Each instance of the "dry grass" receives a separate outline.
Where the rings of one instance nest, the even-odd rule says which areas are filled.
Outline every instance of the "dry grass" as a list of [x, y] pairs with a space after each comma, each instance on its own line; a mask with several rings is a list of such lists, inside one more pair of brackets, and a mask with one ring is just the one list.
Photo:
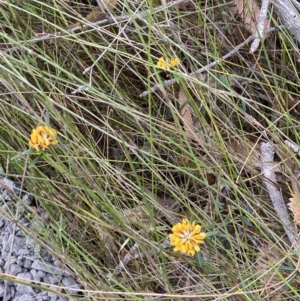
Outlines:
[[[90, 300], [251, 300], [299, 300], [299, 280], [296, 275], [298, 255], [289, 245], [264, 187], [260, 173], [259, 142], [269, 140], [280, 147], [287, 138], [299, 145], [299, 107], [297, 98], [299, 94], [299, 62], [292, 38], [283, 30], [270, 34], [255, 55], [249, 55], [249, 44], [233, 57], [198, 77], [192, 77], [188, 74], [223, 56], [248, 37], [247, 28], [235, 13], [234, 4], [220, 1], [191, 1], [185, 6], [166, 8], [156, 13], [150, 13], [157, 6], [151, 1], [121, 1], [113, 11], [114, 16], [128, 15], [130, 19], [100, 26], [85, 23], [80, 14], [86, 14], [84, 6], [70, 6], [70, 1], [31, 1], [23, 0], [0, 4], [2, 29], [0, 35], [1, 65], [0, 69], [1, 101], [1, 159], [8, 177], [18, 181], [23, 174], [31, 129], [48, 120], [59, 133], [59, 145], [44, 154], [30, 154], [25, 179], [26, 188], [34, 194], [38, 203], [47, 210], [51, 223], [40, 235], [73, 270]], [[172, 225], [184, 216], [198, 221], [210, 235], [198, 256], [190, 258], [174, 253], [165, 241]], [[279, 155], [277, 159], [281, 166], [278, 183], [283, 190], [286, 201], [290, 196], [290, 180], [298, 171], [283, 163]], [[157, 69], [156, 62], [162, 55], [180, 57], [182, 64], [168, 72]], [[178, 83], [143, 98], [138, 97], [143, 91], [169, 78], [176, 78]], [[187, 132], [183, 111], [193, 118], [192, 130]], [[77, 21], [84, 22], [78, 31], [68, 31]], [[287, 156], [291, 156], [295, 166], [299, 165], [298, 158], [286, 148]], [[180, 89], [188, 100], [182, 105], [178, 99]], [[148, 11], [142, 18], [134, 18], [134, 14]], [[129, 259], [128, 263], [120, 269], [120, 261]]]

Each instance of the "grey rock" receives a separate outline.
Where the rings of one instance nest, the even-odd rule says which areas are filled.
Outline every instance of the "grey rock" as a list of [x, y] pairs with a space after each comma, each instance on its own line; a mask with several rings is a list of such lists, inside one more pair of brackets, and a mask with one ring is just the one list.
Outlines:
[[21, 255], [27, 255], [29, 252], [26, 246], [26, 239], [23, 237], [21, 237], [15, 236], [13, 242], [13, 252], [14, 250], [16, 254], [21, 253], [20, 251], [25, 247], [25, 250], [27, 250], [27, 254], [18, 254]]
[[48, 292], [44, 291], [46, 292], [41, 292], [38, 296], [39, 299], [37, 300], [49, 301], [50, 299], [49, 295], [48, 297]]
[[26, 268], [31, 268], [32, 263], [33, 261], [27, 258], [26, 258], [23, 264], [23, 267]]
[[31, 205], [33, 200], [33, 196], [29, 194], [24, 194], [22, 198], [22, 199], [26, 204]]
[[23, 266], [23, 256], [18, 256], [16, 263], [21, 266]]
[[49, 262], [49, 264], [52, 260], [53, 256], [45, 250], [42, 249], [40, 253], [40, 255], [43, 259], [45, 262]]
[[43, 276], [43, 279], [45, 283], [56, 284], [59, 282], [59, 277], [56, 277], [50, 274], [47, 274], [47, 276], [46, 274], [44, 278]]
[[56, 287], [50, 286], [49, 285], [49, 289], [50, 289], [55, 292], [48, 292], [48, 297], [49, 295], [50, 300], [52, 300], [52, 298], [56, 298], [56, 300], [57, 300], [59, 296], [58, 295], [57, 293], [61, 291], [61, 290]]
[[18, 257], [18, 255], [24, 255], [22, 256], [27, 255], [31, 252], [30, 251], [27, 247], [23, 247], [23, 248], [16, 250], [15, 253]]
[[[3, 238], [2, 239], [2, 253], [8, 253], [10, 250], [11, 241], [11, 237], [9, 233], [5, 233]], [[1, 257], [2, 258], [3, 258], [2, 254]]]
[[38, 270], [53, 274], [58, 275], [62, 274], [62, 272], [61, 268], [56, 267], [52, 265], [36, 260], [32, 263], [32, 268]]
[[1, 219], [0, 222], [0, 229], [2, 229], [6, 224], [5, 220]]
[[[18, 295], [29, 295], [33, 296], [35, 294], [33, 289], [30, 285], [18, 284], [20, 283], [16, 284], [16, 290]], [[32, 280], [32, 276], [31, 273], [21, 273], [16, 276], [19, 278], [24, 278], [22, 279]]]
[[14, 223], [9, 223], [6, 228], [10, 234], [13, 234], [15, 232], [16, 228]]
[[15, 286], [10, 286], [10, 293], [12, 299], [15, 295]]
[[[57, 260], [38, 243], [23, 233], [23, 230], [19, 228], [16, 224], [8, 220], [4, 217], [0, 215], [0, 273], [8, 273], [13, 276], [15, 275], [20, 278], [35, 281], [41, 281], [55, 286], [59, 283], [70, 289], [66, 290], [73, 295], [81, 288], [78, 284], [62, 266], [61, 262]], [[23, 190], [21, 191], [19, 186], [12, 181], [5, 178], [0, 175], [0, 208], [16, 218], [19, 224], [24, 226], [28, 229], [36, 229], [44, 226], [43, 223], [34, 223], [29, 221], [24, 216], [28, 210], [27, 205], [31, 205], [34, 199], [33, 196]], [[6, 296], [6, 301], [72, 301], [67, 297], [58, 295], [60, 291], [57, 287], [53, 287], [53, 293], [36, 288], [31, 287], [30, 284], [25, 284], [9, 282], [0, 280], [0, 301]], [[20, 203], [18, 214], [16, 214], [16, 201], [19, 199], [12, 197], [11, 190], [23, 200]], [[46, 216], [46, 212], [40, 207], [40, 211]], [[9, 192], [4, 188], [8, 186]]]
[[46, 282], [45, 279], [44, 278], [46, 274], [45, 272], [36, 270], [35, 269], [31, 269], [30, 274], [31, 272], [32, 278], [36, 281], [41, 281], [41, 277], [42, 278], [44, 279], [44, 282]]
[[28, 280], [32, 280], [32, 276], [31, 273], [20, 273], [16, 276], [19, 278], [22, 278]]
[[8, 252], [5, 252], [0, 250], [0, 254], [1, 258], [0, 257], [1, 262], [3, 259], [5, 263], [6, 262], [5, 258], [7, 258], [8, 254]]
[[14, 276], [18, 274], [22, 273], [22, 267], [20, 265], [16, 264], [12, 264], [11, 266], [10, 264], [9, 273], [9, 274], [14, 275]]
[[[70, 294], [78, 294], [80, 287], [77, 282], [73, 278], [69, 276], [70, 277], [63, 277], [61, 283], [62, 281], [63, 286], [64, 286], [66, 291]], [[69, 288], [71, 289], [68, 289]]]
[[0, 297], [3, 297], [5, 292], [5, 284], [4, 283], [0, 283]]
[[35, 296], [35, 293], [32, 287], [28, 285], [18, 284], [16, 286], [16, 290], [18, 294], [18, 295], [22, 295], [29, 294], [33, 296], [34, 294]]
[[4, 268], [7, 269], [8, 267], [9, 266], [15, 263], [16, 263], [17, 259], [15, 256], [11, 256], [7, 255], [7, 258], [6, 256], [5, 261]]
[[37, 299], [32, 296], [34, 295], [30, 294], [22, 294], [24, 295], [19, 295], [15, 296], [14, 300], [12, 301], [36, 301]]

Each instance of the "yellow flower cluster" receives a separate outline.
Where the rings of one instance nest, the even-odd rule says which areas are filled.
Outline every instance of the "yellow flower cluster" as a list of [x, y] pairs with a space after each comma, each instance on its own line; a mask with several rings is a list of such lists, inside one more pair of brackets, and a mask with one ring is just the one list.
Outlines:
[[204, 239], [206, 238], [206, 234], [201, 232], [201, 225], [196, 225], [195, 220], [192, 224], [188, 219], [184, 218], [182, 222], [177, 224], [173, 226], [172, 231], [173, 233], [169, 235], [170, 239], [170, 243], [174, 248], [174, 252], [180, 252], [187, 255], [192, 256], [196, 254], [194, 253], [200, 251], [199, 243], [200, 244], [204, 243]]
[[179, 58], [175, 57], [171, 58], [171, 59], [163, 57], [162, 57], [158, 59], [157, 65], [158, 67], [164, 70], [169, 71], [171, 67], [175, 67], [179, 66], [180, 62]]
[[48, 126], [38, 126], [37, 128], [32, 130], [31, 137], [30, 136], [29, 146], [33, 148], [37, 151], [43, 150], [47, 150], [50, 145], [55, 145], [59, 142], [56, 140], [57, 132], [57, 131], [53, 129]]

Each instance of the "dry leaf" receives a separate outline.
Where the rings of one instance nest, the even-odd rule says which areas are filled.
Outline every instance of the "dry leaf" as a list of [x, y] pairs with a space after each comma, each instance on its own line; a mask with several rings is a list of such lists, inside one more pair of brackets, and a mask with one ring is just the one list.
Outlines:
[[289, 208], [291, 211], [293, 215], [295, 224], [298, 225], [300, 224], [300, 190], [299, 186], [298, 181], [297, 181], [293, 179], [291, 180], [292, 182], [293, 198], [291, 198], [289, 199], [290, 203], [288, 203]]
[[[258, 18], [260, 13], [260, 8], [255, 0], [235, 0], [236, 8], [237, 6], [238, 13], [242, 18], [245, 24], [247, 24], [249, 29], [252, 34], [256, 34], [256, 26], [258, 22]], [[264, 29], [268, 29], [267, 28], [269, 21], [265, 19]]]
[[300, 223], [300, 200], [296, 198], [291, 198], [289, 199], [290, 203], [288, 203], [289, 208], [292, 212], [294, 219], [295, 224], [299, 225]]
[[187, 101], [188, 99], [183, 89], [181, 88], [180, 88], [178, 96], [178, 101], [181, 106], [183, 106], [181, 113], [182, 118], [183, 122], [184, 129], [187, 135], [187, 136], [194, 137], [195, 135], [193, 128], [193, 120], [191, 111], [188, 106]]

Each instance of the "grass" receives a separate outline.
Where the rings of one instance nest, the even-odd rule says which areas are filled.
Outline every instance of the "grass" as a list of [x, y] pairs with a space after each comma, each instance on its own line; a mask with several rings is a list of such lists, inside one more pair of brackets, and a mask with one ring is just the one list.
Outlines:
[[[276, 152], [278, 164], [282, 167], [277, 183], [289, 202], [291, 182], [297, 173], [298, 157], [283, 144], [286, 138], [299, 146], [299, 82], [296, 46], [290, 34], [283, 29], [269, 35], [253, 55], [248, 53], [250, 45], [246, 45], [234, 56], [199, 76], [189, 74], [226, 54], [250, 35], [241, 19], [234, 14], [234, 3], [218, 1], [192, 1], [185, 7], [177, 6], [152, 13], [158, 5], [152, 1], [121, 1], [112, 12], [114, 16], [128, 15], [129, 19], [100, 26], [86, 23], [80, 14], [87, 6], [73, 5], [67, 1], [23, 1], [1, 3], [1, 103], [0, 131], [1, 161], [8, 178], [23, 184], [35, 197], [37, 206], [46, 209], [50, 222], [38, 233], [38, 241], [68, 266], [81, 285], [86, 300], [254, 300], [299, 300], [298, 254], [290, 245], [264, 186], [259, 162], [260, 142], [271, 141], [295, 163], [291, 168]], [[172, 226], [185, 217], [198, 222], [209, 235], [199, 254], [191, 258], [173, 252], [166, 240]], [[26, 154], [31, 129], [47, 122], [59, 132], [59, 144], [43, 154]], [[181, 58], [180, 66], [168, 72], [158, 69], [155, 64], [161, 56]], [[176, 84], [141, 98], [140, 94], [151, 87], [176, 77]], [[185, 107], [193, 118], [192, 134], [187, 132], [185, 117], [182, 113]], [[67, 30], [68, 26], [82, 21], [82, 28], [77, 31]], [[180, 105], [179, 89], [185, 93], [186, 101]], [[134, 18], [135, 13], [150, 12], [141, 18]], [[276, 25], [275, 16], [271, 15], [271, 24]], [[31, 219], [41, 219], [33, 211]]]

